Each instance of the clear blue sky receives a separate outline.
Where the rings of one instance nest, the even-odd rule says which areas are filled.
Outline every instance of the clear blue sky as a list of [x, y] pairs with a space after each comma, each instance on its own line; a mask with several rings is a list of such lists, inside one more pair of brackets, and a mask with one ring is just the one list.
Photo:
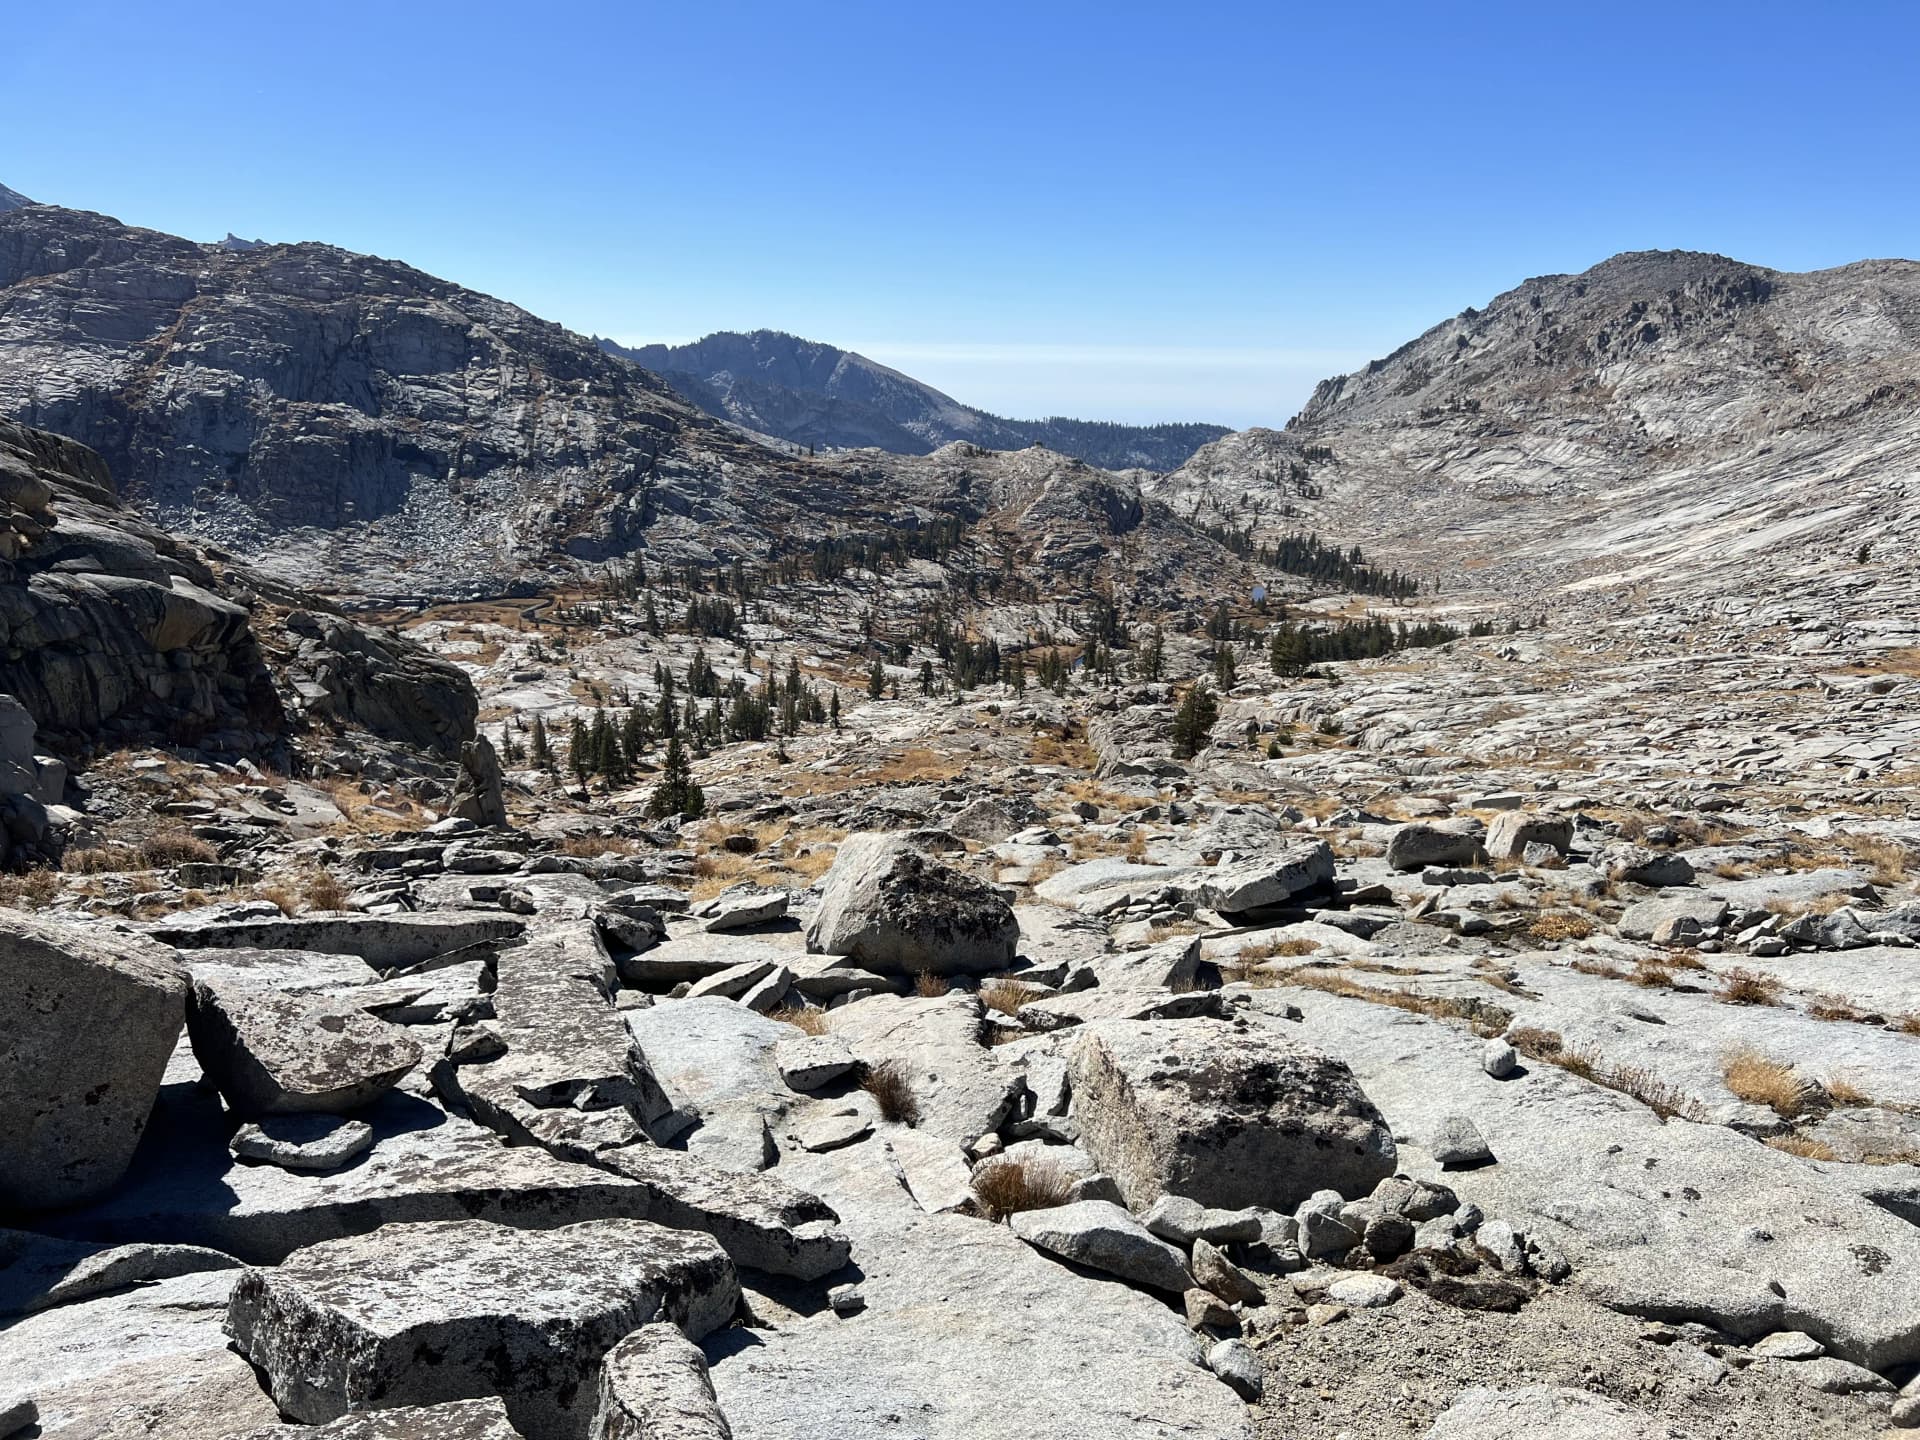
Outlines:
[[162, 6], [143, 0], [11, 7], [0, 75], [0, 181], [32, 196], [199, 238], [318, 239], [406, 260], [574, 327], [636, 341], [766, 325], [854, 347], [1002, 413], [1281, 424], [1320, 376], [1349, 368], [1530, 275], [1581, 269], [1622, 248], [1696, 247], [1793, 270], [1920, 251], [1920, 3], [1899, 3], [1326, 4], [934, 3], [361, 3]]

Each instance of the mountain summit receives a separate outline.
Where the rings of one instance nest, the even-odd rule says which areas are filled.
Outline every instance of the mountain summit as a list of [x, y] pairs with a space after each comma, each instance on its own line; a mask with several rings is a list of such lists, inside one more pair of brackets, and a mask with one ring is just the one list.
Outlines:
[[0, 213], [31, 206], [37, 202], [4, 185], [0, 185]]
[[1056, 417], [1035, 421], [1010, 420], [963, 404], [933, 387], [854, 352], [769, 329], [747, 333], [719, 332], [683, 346], [626, 347], [602, 338], [598, 343], [610, 353], [629, 358], [666, 377], [674, 388], [709, 414], [792, 443], [828, 448], [876, 448], [904, 454], [925, 454], [956, 440], [1000, 450], [1038, 444], [1107, 469], [1172, 470], [1202, 445], [1231, 433], [1226, 427], [1192, 422], [1139, 426]]

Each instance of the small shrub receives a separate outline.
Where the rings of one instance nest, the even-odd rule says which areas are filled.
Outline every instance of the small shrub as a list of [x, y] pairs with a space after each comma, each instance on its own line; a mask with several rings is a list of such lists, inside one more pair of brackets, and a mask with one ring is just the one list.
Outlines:
[[63, 868], [70, 873], [85, 875], [118, 872], [137, 868], [142, 864], [140, 854], [127, 846], [115, 844], [68, 851], [63, 860]]
[[861, 1088], [873, 1096], [884, 1119], [909, 1126], [917, 1124], [920, 1114], [918, 1101], [909, 1071], [899, 1060], [888, 1060], [867, 1068], [860, 1082]]
[[998, 1155], [984, 1161], [974, 1170], [971, 1183], [974, 1195], [986, 1218], [998, 1221], [1017, 1213], [1060, 1206], [1068, 1202], [1074, 1183], [1073, 1177], [1052, 1157], [1036, 1156], [1022, 1161]]
[[1776, 1004], [1781, 986], [1778, 981], [1769, 976], [1745, 969], [1735, 969], [1725, 976], [1719, 997], [1723, 1002], [1736, 1005], [1767, 1006]]
[[1632, 983], [1643, 988], [1672, 988], [1676, 982], [1672, 969], [1659, 960], [1642, 960], [1629, 977]]

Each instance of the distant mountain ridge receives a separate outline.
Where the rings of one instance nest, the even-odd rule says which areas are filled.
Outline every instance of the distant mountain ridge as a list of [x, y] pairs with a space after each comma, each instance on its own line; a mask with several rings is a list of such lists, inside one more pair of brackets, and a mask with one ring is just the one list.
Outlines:
[[1038, 444], [1105, 469], [1170, 470], [1185, 462], [1198, 448], [1231, 433], [1228, 427], [1196, 422], [1140, 426], [1057, 417], [1030, 421], [1009, 419], [962, 404], [935, 388], [859, 354], [777, 331], [717, 332], [687, 345], [626, 347], [604, 337], [597, 341], [606, 352], [633, 360], [666, 378], [675, 389], [705, 412], [761, 434], [803, 445], [828, 448], [876, 448], [902, 454], [925, 454], [958, 440], [1002, 451]]
[[5, 212], [30, 206], [36, 203], [26, 196], [0, 183], [0, 212]]

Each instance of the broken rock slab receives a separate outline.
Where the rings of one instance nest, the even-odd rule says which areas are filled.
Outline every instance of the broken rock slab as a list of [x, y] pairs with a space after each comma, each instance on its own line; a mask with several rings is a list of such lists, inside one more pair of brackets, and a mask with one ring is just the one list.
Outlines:
[[76, 1204], [103, 1194], [120, 1180], [137, 1149], [185, 1015], [186, 976], [169, 951], [137, 937], [63, 925], [10, 911], [0, 913], [0, 983], [9, 1015], [0, 1034], [0, 1207], [25, 1209]]
[[1333, 1189], [1351, 1197], [1363, 1196], [1395, 1171], [1396, 1151], [1388, 1126], [1344, 1063], [1276, 1032], [1235, 1021], [1201, 1019], [1180, 1021], [1105, 1021], [1086, 1026], [1070, 1060], [1082, 1143], [1120, 1187], [1131, 1208], [1145, 1210], [1164, 1194], [1183, 1195], [1211, 1208], [1229, 1211], [1256, 1205], [1287, 1212], [1318, 1190]]
[[1180, 1250], [1154, 1236], [1122, 1206], [1100, 1200], [1087, 1200], [1060, 1206], [1016, 1213], [1010, 1220], [1015, 1234], [1037, 1248], [1058, 1257], [1144, 1287], [1178, 1295], [1194, 1287], [1195, 1281]]
[[1292, 841], [1273, 853], [1236, 860], [1216, 867], [1200, 886], [1201, 901], [1221, 914], [1241, 914], [1284, 906], [1305, 895], [1329, 887], [1334, 879], [1334, 858], [1326, 841], [1314, 839]]
[[115, 1290], [208, 1271], [238, 1268], [241, 1262], [228, 1254], [200, 1246], [140, 1243], [106, 1246], [14, 1230], [0, 1230], [0, 1317], [24, 1315], [57, 1306], [77, 1303]]
[[596, 1412], [587, 1440], [731, 1440], [731, 1432], [716, 1397], [704, 1353], [675, 1324], [653, 1323], [634, 1331], [606, 1355], [601, 1368]]
[[39, 1409], [39, 1435], [75, 1440], [202, 1440], [277, 1424], [279, 1415], [248, 1363], [230, 1349], [221, 1328], [230, 1291], [242, 1271], [236, 1268], [186, 1274], [43, 1310], [0, 1328], [0, 1391], [23, 1384]]
[[483, 942], [509, 940], [523, 933], [525, 921], [501, 912], [446, 912], [394, 915], [337, 914], [184, 924], [163, 921], [149, 931], [153, 938], [182, 949], [243, 947], [253, 949], [306, 951], [357, 956], [381, 971], [402, 968]]
[[302, 1423], [322, 1424], [354, 1411], [424, 1405], [497, 1395], [526, 1440], [585, 1440], [594, 1417], [602, 1358], [640, 1326], [663, 1320], [698, 1338], [728, 1323], [739, 1302], [734, 1266], [710, 1237], [631, 1220], [606, 1220], [532, 1232], [476, 1221], [395, 1226], [297, 1251], [277, 1268], [248, 1270], [233, 1287], [226, 1326], [238, 1349], [264, 1373], [279, 1409]]
[[731, 1329], [707, 1338], [713, 1382], [736, 1440], [902, 1440], [904, 1429], [918, 1440], [1034, 1440], [1038, 1437], [1085, 1436], [1116, 1440], [1250, 1440], [1247, 1409], [1233, 1392], [1197, 1364], [1197, 1348], [1181, 1314], [1162, 1297], [1078, 1272], [1022, 1242], [1008, 1227], [961, 1215], [928, 1213], [866, 1149], [783, 1157], [781, 1171], [827, 1198], [844, 1217], [857, 1253], [864, 1310], [849, 1320], [827, 1312], [784, 1320], [774, 1329]]
[[310, 1112], [340, 1113], [360, 1109], [392, 1088], [422, 1059], [419, 1045], [403, 1030], [341, 1003], [279, 994], [248, 984], [234, 985], [198, 979], [192, 987], [187, 1016], [188, 1033], [196, 1058], [236, 1114], [249, 1117]]
[[295, 1171], [334, 1171], [371, 1147], [374, 1137], [372, 1127], [364, 1122], [334, 1115], [304, 1114], [267, 1117], [241, 1126], [228, 1145], [235, 1158], [271, 1164]]
[[601, 1144], [629, 1144], [646, 1138], [646, 1130], [667, 1118], [673, 1107], [611, 998], [617, 982], [613, 964], [595, 927], [583, 918], [541, 920], [523, 944], [502, 950], [495, 963], [494, 1028], [506, 1051], [483, 1063], [437, 1066], [435, 1080], [471, 1107], [475, 1116], [517, 1142], [539, 1142], [551, 1135], [552, 1112], [567, 1112], [566, 1119], [592, 1115]]
[[436, 1405], [350, 1413], [318, 1427], [302, 1427], [302, 1437], [290, 1436], [291, 1426], [268, 1426], [242, 1435], [226, 1436], [225, 1440], [366, 1440], [522, 1440], [499, 1397], [454, 1401]]
[[788, 913], [789, 896], [786, 890], [743, 885], [733, 887], [695, 906], [691, 912], [707, 932], [722, 933], [770, 924], [784, 918]]

